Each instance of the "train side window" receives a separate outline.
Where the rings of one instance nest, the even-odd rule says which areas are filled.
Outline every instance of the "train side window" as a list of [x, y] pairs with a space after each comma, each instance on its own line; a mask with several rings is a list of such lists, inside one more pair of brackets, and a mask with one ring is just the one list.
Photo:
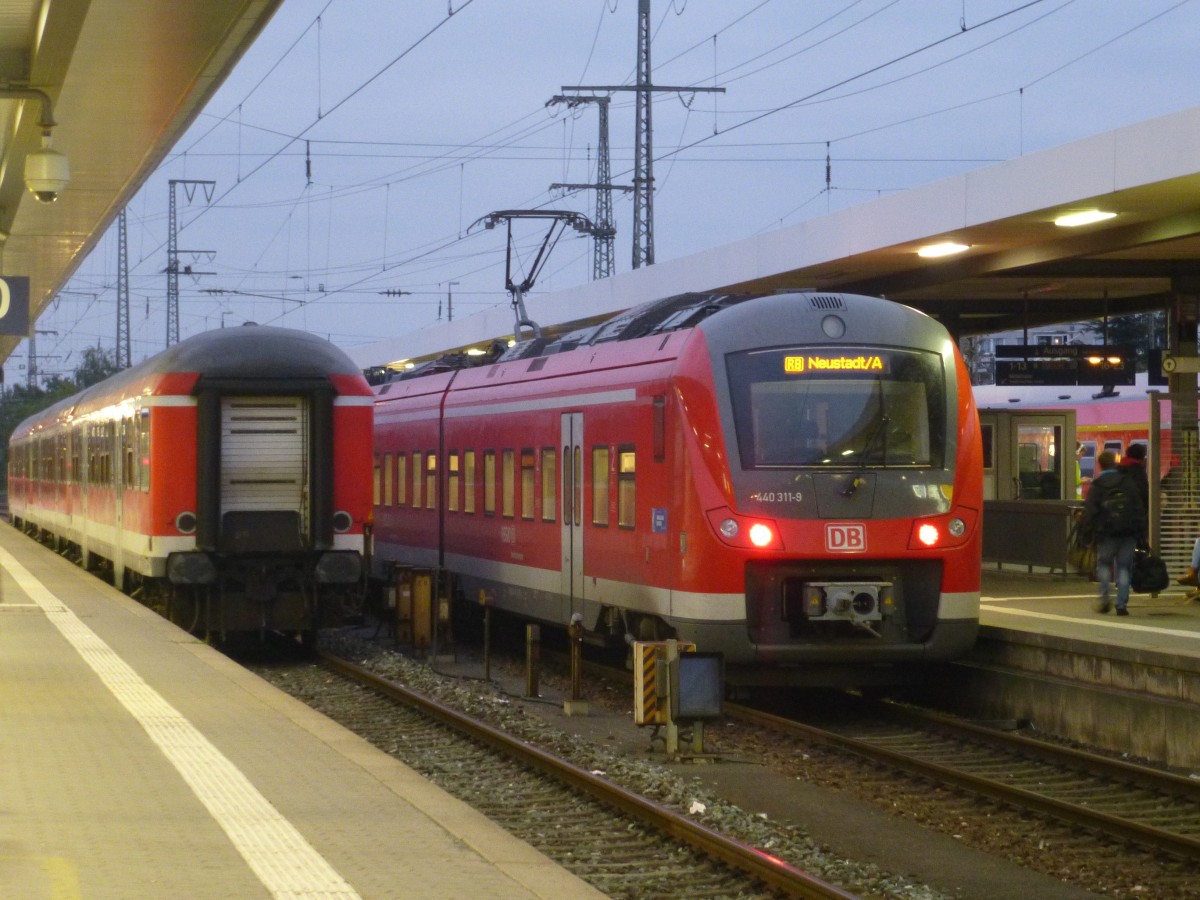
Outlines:
[[564, 444], [563, 451], [563, 457], [564, 461], [562, 490], [563, 522], [568, 525], [572, 524], [572, 519], [574, 507], [573, 489], [571, 448]]
[[592, 453], [592, 525], [607, 526], [609, 522], [609, 462], [610, 452], [608, 447], [594, 447]]
[[373, 471], [373, 505], [378, 507], [381, 503], [382, 496], [381, 489], [381, 465], [379, 456], [376, 454]]
[[533, 448], [525, 448], [521, 450], [520, 465], [521, 519], [532, 521], [535, 517], [535, 454]]
[[438, 458], [436, 452], [430, 450], [426, 455], [425, 488], [426, 508], [431, 510], [436, 508], [437, 493], [437, 466]]
[[618, 496], [618, 527], [630, 529], [636, 527], [635, 497], [636, 451], [631, 448], [620, 448], [618, 452], [618, 482], [617, 486]]
[[397, 453], [397, 465], [396, 480], [397, 490], [396, 505], [403, 506], [407, 504], [408, 457], [406, 453]]
[[448, 478], [446, 507], [449, 512], [459, 512], [460, 478], [460, 458], [457, 451], [450, 451], [447, 455], [447, 472]]
[[[71, 445], [70, 432], [65, 429], [58, 433], [56, 440], [57, 444], [56, 453], [57, 480], [64, 484], [69, 483], [71, 475], [70, 460]], [[135, 437], [133, 430], [135, 423], [133, 419], [128, 419], [127, 424], [129, 431], [126, 441], [130, 448], [136, 448]], [[132, 467], [131, 472], [136, 476], [136, 457], [131, 460]], [[132, 479], [129, 483], [131, 487], [136, 486], [136, 481]]]
[[422, 506], [421, 495], [423, 472], [423, 457], [421, 452], [413, 452], [412, 457], [413, 491], [412, 504], [414, 509], [418, 509]]
[[483, 507], [485, 515], [494, 515], [496, 511], [496, 463], [494, 450], [485, 450], [483, 459], [484, 465], [484, 494]]
[[542, 493], [541, 504], [541, 517], [543, 521], [552, 522], [556, 520], [556, 509], [555, 496], [557, 475], [556, 470], [556, 452], [554, 448], [543, 448], [541, 452], [542, 459], [541, 484]]
[[383, 457], [382, 474], [382, 494], [381, 503], [385, 506], [389, 506], [393, 505], [394, 499], [394, 477], [393, 454], [389, 453], [385, 453]]
[[506, 518], [513, 518], [515, 514], [515, 455], [513, 449], [506, 449], [502, 451], [501, 464], [501, 515]]
[[[133, 489], [137, 486], [137, 473], [136, 458], [137, 442], [136, 419], [131, 417], [122, 420], [122, 482], [124, 487]], [[66, 443], [66, 437], [64, 434], [60, 451], [61, 480], [65, 481], [67, 473], [67, 459], [68, 449]]]
[[476, 509], [476, 458], [475, 451], [469, 450], [464, 452], [463, 469], [465, 491], [464, 495], [463, 512], [473, 514]]

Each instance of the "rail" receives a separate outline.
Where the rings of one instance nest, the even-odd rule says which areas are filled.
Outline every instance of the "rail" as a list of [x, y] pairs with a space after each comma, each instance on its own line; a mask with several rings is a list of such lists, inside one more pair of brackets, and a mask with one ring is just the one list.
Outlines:
[[417, 708], [421, 713], [513, 758], [550, 777], [700, 851], [709, 857], [756, 878], [771, 889], [784, 892], [789, 896], [819, 900], [853, 900], [854, 896], [758, 849], [721, 834], [608, 780], [585, 770], [394, 682], [381, 678], [368, 670], [328, 653], [321, 653], [321, 661], [329, 668], [403, 704]]

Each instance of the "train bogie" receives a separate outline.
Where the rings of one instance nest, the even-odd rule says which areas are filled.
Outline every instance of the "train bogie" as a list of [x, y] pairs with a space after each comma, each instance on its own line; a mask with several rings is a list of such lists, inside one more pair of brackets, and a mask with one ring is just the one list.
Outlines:
[[492, 364], [394, 382], [378, 387], [376, 425], [377, 504], [374, 555], [382, 576], [391, 565], [437, 567], [449, 572], [468, 600], [482, 599], [531, 619], [562, 625], [578, 615], [593, 636], [650, 639], [672, 636], [724, 654], [730, 677], [744, 681], [865, 679], [879, 665], [939, 661], [965, 653], [977, 632], [980, 567], [981, 454], [978, 422], [964, 367], [944, 329], [915, 311], [873, 298], [798, 294], [761, 299], [677, 297], [584, 334], [568, 336], [538, 355], [518, 348]]

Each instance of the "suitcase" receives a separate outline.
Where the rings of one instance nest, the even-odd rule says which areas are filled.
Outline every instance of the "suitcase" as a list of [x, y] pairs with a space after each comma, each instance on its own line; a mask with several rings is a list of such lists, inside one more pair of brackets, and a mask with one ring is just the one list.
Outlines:
[[1131, 587], [1134, 592], [1155, 594], [1166, 589], [1170, 583], [1169, 573], [1163, 560], [1148, 550], [1138, 549], [1135, 555], [1131, 576]]

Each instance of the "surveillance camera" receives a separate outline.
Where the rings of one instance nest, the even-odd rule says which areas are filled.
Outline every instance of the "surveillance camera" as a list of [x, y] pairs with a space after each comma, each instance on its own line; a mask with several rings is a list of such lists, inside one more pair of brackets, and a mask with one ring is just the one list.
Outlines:
[[45, 147], [26, 156], [24, 173], [26, 185], [38, 201], [49, 204], [57, 200], [60, 192], [67, 186], [70, 178], [69, 164], [65, 155]]

